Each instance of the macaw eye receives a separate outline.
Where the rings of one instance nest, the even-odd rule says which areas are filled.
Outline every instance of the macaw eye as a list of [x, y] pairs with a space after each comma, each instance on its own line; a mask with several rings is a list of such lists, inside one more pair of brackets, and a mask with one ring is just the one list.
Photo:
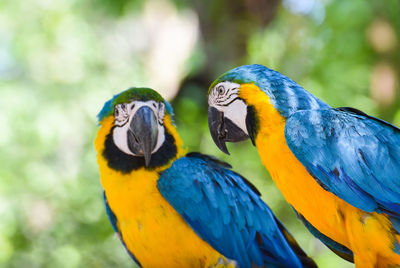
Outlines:
[[118, 117], [119, 115], [119, 110], [117, 109], [115, 109], [115, 117]]
[[224, 94], [225, 90], [223, 86], [221, 84], [217, 89], [218, 94], [220, 95]]

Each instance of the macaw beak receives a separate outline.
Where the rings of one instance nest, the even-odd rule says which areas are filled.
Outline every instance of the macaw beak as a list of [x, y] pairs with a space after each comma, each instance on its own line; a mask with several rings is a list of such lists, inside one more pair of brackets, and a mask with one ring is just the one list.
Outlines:
[[250, 137], [239, 127], [235, 124], [229, 119], [225, 117], [223, 112], [220, 111], [213, 107], [209, 107], [208, 112], [208, 123], [210, 132], [214, 142], [221, 151], [229, 155], [229, 152], [226, 146], [226, 142], [235, 142], [244, 141]]
[[139, 155], [143, 155], [145, 159], [145, 165], [149, 166], [151, 158], [151, 154], [157, 143], [158, 133], [158, 124], [157, 119], [152, 109], [146, 106], [143, 106], [136, 112], [130, 122], [130, 123], [127, 135], [128, 143], [128, 147], [134, 154]]

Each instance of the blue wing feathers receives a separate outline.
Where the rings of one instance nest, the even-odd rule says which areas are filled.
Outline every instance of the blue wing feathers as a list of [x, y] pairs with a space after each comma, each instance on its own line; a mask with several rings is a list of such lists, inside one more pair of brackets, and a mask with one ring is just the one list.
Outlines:
[[400, 216], [400, 129], [388, 123], [365, 114], [354, 109], [344, 108], [340, 109], [331, 109], [300, 111], [293, 114], [286, 122], [285, 135], [288, 146], [297, 158], [315, 178], [323, 184], [326, 189], [354, 206], [366, 211], [386, 212], [391, 215]]
[[[273, 214], [257, 194], [241, 176], [227, 169], [213, 159], [197, 154], [175, 160], [171, 167], [162, 173], [157, 185], [161, 193], [193, 229], [197, 234], [225, 256], [238, 262], [240, 267], [250, 267], [254, 264], [258, 266], [273, 265], [292, 267], [302, 267], [301, 262], [280, 230]], [[308, 258], [303, 251], [304, 257]]]

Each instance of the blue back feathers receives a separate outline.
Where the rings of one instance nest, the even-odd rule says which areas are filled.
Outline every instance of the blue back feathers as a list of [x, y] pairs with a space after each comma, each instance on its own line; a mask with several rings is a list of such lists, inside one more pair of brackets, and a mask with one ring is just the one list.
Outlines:
[[329, 106], [305, 90], [299, 85], [284, 75], [278, 72], [261, 65], [255, 64], [251, 65], [246, 65], [235, 68], [220, 76], [211, 86], [212, 87], [216, 84], [223, 81], [229, 81], [241, 84], [246, 83], [253, 83], [266, 93], [270, 99], [271, 103], [279, 112], [283, 117], [288, 118], [293, 113], [299, 110], [303, 110], [329, 108]]
[[368, 212], [375, 211], [379, 213], [384, 212], [395, 217], [400, 217], [400, 129], [379, 119], [374, 118], [354, 109], [342, 108], [324, 110], [300, 111], [294, 114], [287, 120], [285, 128], [285, 136], [289, 147], [296, 157], [319, 182], [323, 187], [352, 205]]
[[206, 241], [218, 251], [228, 258], [236, 260], [240, 267], [251, 267], [253, 263], [258, 266], [279, 267], [302, 267], [301, 258], [307, 259], [310, 266], [316, 266], [296, 244], [292, 244], [286, 239], [291, 236], [275, 217], [269, 208], [244, 180], [241, 176], [226, 168], [219, 163], [210, 158], [196, 155], [189, 157], [184, 157], [175, 161], [170, 168], [161, 173], [158, 183], [158, 187], [161, 193], [200, 237]]

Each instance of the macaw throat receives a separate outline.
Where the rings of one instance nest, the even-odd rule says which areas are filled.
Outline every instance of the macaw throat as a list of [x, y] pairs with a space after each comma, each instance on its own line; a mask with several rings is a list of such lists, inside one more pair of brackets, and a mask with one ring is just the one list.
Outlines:
[[243, 141], [248, 139], [249, 137], [245, 132], [228, 118], [224, 116], [224, 113], [220, 111], [213, 107], [209, 107], [208, 112], [208, 122], [211, 135], [213, 140], [220, 150], [227, 154], [230, 154], [226, 146], [226, 142], [238, 142]]
[[150, 170], [164, 166], [167, 166], [170, 160], [177, 156], [177, 149], [174, 138], [166, 129], [165, 136], [165, 141], [157, 151], [153, 153], [151, 157], [150, 161], [146, 166], [145, 160], [143, 156], [136, 156], [127, 154], [118, 148], [115, 144], [112, 135], [112, 130], [106, 137], [104, 147], [102, 154], [106, 160], [108, 165], [111, 169], [117, 170], [125, 174], [126, 174], [138, 169], [143, 168]]

